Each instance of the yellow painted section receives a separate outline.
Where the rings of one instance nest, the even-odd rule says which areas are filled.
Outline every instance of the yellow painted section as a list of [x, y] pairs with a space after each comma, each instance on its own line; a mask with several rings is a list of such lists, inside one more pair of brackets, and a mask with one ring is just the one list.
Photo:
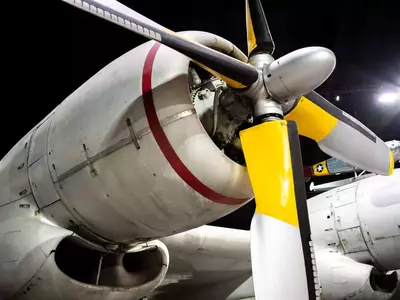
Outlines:
[[257, 46], [256, 39], [252, 22], [250, 10], [248, 0], [246, 0], [246, 20], [247, 38], [248, 52], [249, 56], [250, 54]]
[[[202, 64], [194, 60], [191, 60], [195, 63], [210, 73], [226, 82], [230, 87], [237, 89], [242, 89], [247, 87], [241, 83], [234, 80], [226, 76], [221, 74]], [[197, 42], [192, 40], [185, 36], [174, 32], [168, 29], [167, 30], [168, 33], [176, 36], [190, 42], [202, 47], [206, 47], [205, 46]]]
[[314, 165], [313, 166], [313, 174], [316, 176], [326, 176], [332, 174], [330, 173], [329, 172], [327, 166], [327, 160], [323, 161]]
[[333, 129], [336, 125], [338, 121], [336, 118], [303, 96], [299, 101], [297, 105], [290, 113], [285, 116], [285, 119], [295, 121], [297, 124], [299, 133], [304, 136], [308, 137], [318, 142], [325, 138]]
[[393, 173], [394, 169], [394, 157], [392, 151], [389, 150], [390, 160], [389, 170], [388, 175], [391, 175]]
[[296, 204], [289, 140], [288, 136], [287, 121], [271, 121], [253, 127], [240, 132], [240, 137], [246, 162], [247, 168], [256, 201], [256, 212], [262, 214], [270, 216], [295, 226], [299, 227]]
[[194, 60], [192, 61], [213, 75], [218, 77], [224, 81], [231, 87], [237, 89], [242, 89], [247, 87], [241, 83], [234, 80], [217, 72], [206, 66]]

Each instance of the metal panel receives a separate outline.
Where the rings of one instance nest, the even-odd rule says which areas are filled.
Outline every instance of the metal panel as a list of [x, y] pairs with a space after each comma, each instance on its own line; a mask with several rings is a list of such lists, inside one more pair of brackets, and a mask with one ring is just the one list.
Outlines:
[[1, 160], [0, 165], [0, 207], [9, 203], [27, 196], [31, 191], [28, 179], [27, 170], [27, 159], [29, 148], [31, 133], [28, 133], [25, 137], [21, 139], [5, 157]]
[[17, 262], [19, 258], [17, 253], [14, 248], [14, 245], [18, 243], [18, 242], [21, 238], [21, 230], [16, 230], [14, 231], [6, 232], [3, 236], [3, 241], [4, 241], [1, 258], [2, 262], [2, 263]]
[[357, 199], [361, 228], [370, 251], [374, 257], [376, 263], [382, 268], [387, 270], [400, 269], [400, 226], [400, 170], [395, 170], [391, 176], [376, 176], [372, 178], [361, 181], [357, 194]]
[[42, 208], [60, 199], [52, 181], [48, 167], [47, 160], [47, 155], [44, 155], [32, 165], [28, 168], [29, 177], [33, 193], [39, 208]]
[[[55, 249], [58, 244], [64, 237], [73, 234], [70, 231], [43, 223], [37, 218], [29, 218], [10, 219], [0, 224], [0, 251], [6, 251], [0, 260], [0, 299], [11, 299], [11, 296], [18, 292], [38, 272], [49, 254]], [[34, 299], [49, 299], [45, 295]]]
[[360, 224], [357, 214], [357, 205], [356, 203], [353, 203], [339, 207], [335, 209], [336, 221], [336, 228], [337, 230], [341, 230], [359, 226]]
[[339, 236], [346, 254], [356, 252], [364, 251], [368, 251], [368, 249], [363, 238], [360, 227], [353, 227], [355, 228], [351, 228], [340, 231], [338, 231]]
[[358, 182], [354, 183], [338, 189], [336, 193], [336, 198], [334, 202], [334, 206], [337, 207], [351, 203], [355, 202], [356, 200], [356, 192], [358, 184]]
[[29, 166], [33, 164], [35, 162], [41, 157], [46, 154], [47, 150], [47, 141], [49, 126], [51, 122], [51, 117], [50, 117], [38, 127], [34, 133], [32, 138], [31, 145], [29, 153], [29, 163], [28, 161]]
[[335, 219], [332, 208], [328, 207], [328, 208], [323, 209], [310, 213], [310, 221], [312, 236], [314, 241], [314, 245], [316, 250], [321, 249], [332, 248], [336, 249], [339, 244], [339, 240], [335, 228]]
[[7, 228], [4, 227], [3, 222], [10, 219], [18, 220], [20, 218], [25, 218], [34, 217], [36, 210], [37, 212], [37, 207], [32, 195], [32, 193], [23, 198], [17, 201], [11, 203], [0, 208], [0, 234], [6, 232]]
[[43, 209], [42, 213], [52, 222], [64, 228], [69, 228], [75, 224], [80, 224], [80, 220], [79, 222], [70, 212], [64, 204], [63, 204], [61, 200], [60, 200]]

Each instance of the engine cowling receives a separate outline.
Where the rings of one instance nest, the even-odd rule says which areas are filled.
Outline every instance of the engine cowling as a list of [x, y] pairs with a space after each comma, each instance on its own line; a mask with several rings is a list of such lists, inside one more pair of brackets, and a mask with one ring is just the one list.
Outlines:
[[350, 258], [337, 253], [332, 253], [328, 251], [319, 251], [316, 256], [319, 277], [322, 293], [322, 299], [327, 300], [340, 300], [344, 299], [361, 300], [378, 300], [391, 299], [398, 290], [398, 276], [396, 272], [391, 272], [387, 274], [380, 272], [372, 266], [356, 262]]
[[[188, 77], [189, 59], [176, 51], [149, 41], [112, 62], [80, 87], [34, 129], [29, 157], [29, 176], [32, 183], [34, 196], [43, 214], [60, 226], [74, 230], [78, 229], [81, 236], [101, 244], [125, 244], [138, 243], [184, 231], [208, 223], [225, 215], [238, 208], [253, 197], [246, 169], [226, 156], [214, 143], [205, 130], [196, 114], [189, 92]], [[199, 32], [188, 32], [192, 39], [211, 47], [243, 59], [241, 52], [229, 42], [215, 35]]]
[[308, 205], [310, 216], [311, 229], [316, 250], [328, 249], [334, 252], [338, 252], [351, 258], [358, 262], [372, 265], [381, 271], [388, 271], [400, 269], [400, 185], [400, 170], [396, 170], [391, 176], [373, 176], [326, 192], [308, 200]]
[[[44, 300], [63, 299], [67, 300], [80, 299], [140, 299], [149, 294], [164, 280], [169, 264], [169, 254], [165, 245], [158, 241], [153, 241], [122, 252], [107, 252], [103, 249], [86, 241], [67, 230], [49, 225], [33, 219], [17, 220], [23, 222], [18, 233], [18, 239], [10, 240], [4, 245], [0, 240], [0, 250], [2, 251], [3, 259], [0, 270], [5, 276], [1, 276], [0, 285], [0, 299], [40, 299]], [[14, 258], [5, 263], [4, 256], [11, 252]]]

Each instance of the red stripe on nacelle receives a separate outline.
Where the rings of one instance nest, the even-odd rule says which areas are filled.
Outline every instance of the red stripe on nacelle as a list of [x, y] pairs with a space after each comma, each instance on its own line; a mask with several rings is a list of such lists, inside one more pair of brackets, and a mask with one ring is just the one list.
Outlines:
[[145, 60], [142, 78], [142, 90], [144, 106], [150, 129], [161, 151], [171, 166], [180, 177], [193, 189], [208, 199], [215, 202], [224, 204], [235, 205], [243, 203], [250, 199], [238, 199], [224, 196], [216, 192], [205, 185], [193, 175], [180, 159], [170, 143], [161, 125], [156, 112], [152, 91], [152, 70], [156, 54], [161, 44], [156, 42], [150, 50]]
[[313, 168], [310, 166], [304, 166], [303, 171], [304, 169], [304, 177], [313, 177], [314, 173], [313, 175]]

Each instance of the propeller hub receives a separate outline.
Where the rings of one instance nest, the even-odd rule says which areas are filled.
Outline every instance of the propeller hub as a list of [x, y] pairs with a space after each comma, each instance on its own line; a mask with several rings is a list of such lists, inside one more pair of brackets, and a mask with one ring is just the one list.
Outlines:
[[335, 67], [336, 61], [334, 53], [329, 49], [321, 47], [307, 47], [292, 52], [268, 64], [265, 64], [263, 68], [263, 77], [264, 83], [271, 97], [277, 101], [281, 102], [304, 95], [321, 85], [330, 75]]
[[249, 64], [253, 66], [257, 69], [259, 70], [263, 70], [264, 66], [267, 65], [271, 64], [274, 60], [274, 58], [269, 54], [265, 52], [261, 53], [259, 52], [260, 53], [252, 54], [250, 57], [248, 61]]
[[243, 93], [253, 101], [254, 117], [258, 121], [269, 119], [283, 119], [283, 112], [289, 111], [301, 96], [311, 91], [320, 85], [327, 79], [334, 69], [336, 62], [335, 54], [328, 49], [321, 47], [307, 47], [292, 52], [276, 60], [268, 52], [251, 54], [248, 62], [258, 70], [259, 74], [258, 80]]
[[273, 99], [268, 91], [267, 87], [264, 82], [262, 70], [273, 62], [274, 58], [270, 54], [265, 52], [261, 53], [260, 52], [255, 54], [251, 55], [248, 62], [257, 69], [259, 73], [259, 77], [257, 81], [242, 93], [253, 101], [253, 114], [255, 121], [254, 123], [258, 123], [263, 122], [267, 120], [276, 120], [283, 119], [283, 114], [281, 104], [277, 102]]

